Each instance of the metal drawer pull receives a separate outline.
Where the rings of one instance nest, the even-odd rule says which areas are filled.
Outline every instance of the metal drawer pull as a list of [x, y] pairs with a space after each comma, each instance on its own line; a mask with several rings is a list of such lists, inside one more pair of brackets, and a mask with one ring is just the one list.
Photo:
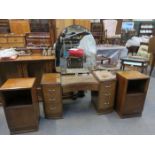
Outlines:
[[109, 88], [111, 87], [111, 85], [107, 85], [104, 87]]
[[110, 97], [111, 96], [110, 92], [108, 95], [106, 92], [105, 96], [109, 96]]
[[55, 92], [57, 90], [54, 89], [50, 90], [52, 89], [47, 90], [50, 92]]
[[50, 110], [55, 110], [56, 108], [56, 106], [52, 106], [51, 108], [50, 106]]
[[56, 99], [54, 98], [50, 99], [48, 100], [50, 101], [56, 101]]

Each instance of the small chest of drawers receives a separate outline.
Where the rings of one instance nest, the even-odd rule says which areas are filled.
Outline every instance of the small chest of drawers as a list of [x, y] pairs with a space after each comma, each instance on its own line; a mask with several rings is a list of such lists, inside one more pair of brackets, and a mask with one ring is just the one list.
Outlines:
[[60, 80], [60, 74], [54, 73], [50, 74], [52, 73], [48, 73], [43, 75], [41, 83], [42, 85], [43, 98], [44, 104], [43, 102], [44, 107], [44, 111], [46, 119], [47, 118], [58, 118], [62, 117], [62, 92]]
[[[95, 72], [94, 73], [95, 77], [97, 78], [99, 82], [99, 86], [98, 91], [92, 91], [92, 102], [93, 102], [98, 113], [105, 113], [112, 112], [114, 108], [115, 91], [116, 84], [116, 80], [115, 76], [110, 73], [111, 72], [103, 71], [97, 71]], [[101, 73], [101, 77], [100, 75]], [[103, 77], [102, 75], [103, 73]]]

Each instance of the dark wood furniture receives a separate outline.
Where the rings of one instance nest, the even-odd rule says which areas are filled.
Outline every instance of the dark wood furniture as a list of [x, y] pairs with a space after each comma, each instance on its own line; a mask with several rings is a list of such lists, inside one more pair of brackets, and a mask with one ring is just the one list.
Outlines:
[[12, 48], [21, 47], [25, 47], [25, 35], [21, 34], [13, 34], [9, 33], [7, 34], [0, 34], [0, 48], [9, 48], [14, 47]]
[[149, 78], [148, 76], [136, 71], [119, 71], [121, 72], [117, 72], [117, 81], [118, 79], [117, 86], [116, 104], [116, 108], [115, 106], [117, 112], [120, 116], [122, 118], [138, 116], [141, 116], [142, 114], [143, 109], [146, 95], [148, 87], [149, 82]]
[[151, 60], [152, 58], [151, 63], [150, 75], [151, 75], [155, 65], [155, 37], [151, 37], [149, 41], [149, 45], [148, 48], [149, 46], [148, 51], [151, 55]]
[[153, 69], [155, 65], [155, 53], [152, 54], [152, 59], [150, 72], [150, 76], [151, 76]]
[[36, 77], [36, 81], [38, 93], [39, 99], [42, 100], [41, 93], [41, 88], [40, 84], [41, 78], [44, 72], [45, 73], [50, 73], [55, 72], [55, 56], [46, 56], [32, 55], [30, 56], [20, 56], [15, 60], [0, 60], [0, 85], [8, 79], [10, 78], [25, 77]]
[[43, 97], [44, 105], [43, 103], [45, 115], [46, 118], [61, 118], [63, 114], [62, 105], [62, 92], [61, 85], [60, 74], [56, 73], [46, 73], [48, 74], [44, 74], [41, 81]]
[[8, 80], [1, 86], [0, 91], [2, 95], [2, 98], [4, 110], [8, 126], [11, 134], [21, 133], [26, 132], [38, 130], [39, 120], [39, 104], [37, 98], [35, 83], [35, 78], [18, 78], [14, 79], [10, 79]]
[[91, 32], [96, 42], [96, 44], [102, 44], [103, 42], [104, 33], [103, 30], [103, 24], [101, 23], [91, 23]]
[[51, 46], [51, 38], [50, 33], [46, 32], [30, 32], [32, 33], [27, 33], [26, 36], [26, 43], [27, 47], [37, 47], [35, 46], [39, 47], [37, 46], [41, 47], [39, 46], [43, 47], [47, 47]]
[[0, 19], [0, 32], [1, 34], [5, 33], [9, 33], [10, 32], [9, 21], [8, 19]]
[[98, 91], [92, 91], [92, 102], [93, 102], [96, 109], [99, 114], [102, 114], [112, 112], [114, 108], [115, 91], [116, 85], [116, 77], [109, 72], [105, 71], [94, 71], [94, 75], [97, 79], [99, 83], [99, 86]]
[[49, 22], [49, 20], [47, 19], [32, 19], [31, 18], [30, 23], [31, 32], [49, 32], [50, 27]]
[[136, 58], [138, 59], [134, 58], [127, 57], [119, 59], [121, 60], [121, 65], [120, 69], [124, 70], [126, 65], [135, 66], [136, 67], [140, 67], [141, 69], [141, 71], [143, 74], [144, 70], [147, 72], [148, 64], [149, 64], [149, 60], [144, 59], [140, 59]]
[[128, 55], [130, 52], [132, 56], [133, 55], [136, 53], [137, 54], [139, 47], [140, 46], [129, 46], [131, 47], [127, 47], [128, 51]]

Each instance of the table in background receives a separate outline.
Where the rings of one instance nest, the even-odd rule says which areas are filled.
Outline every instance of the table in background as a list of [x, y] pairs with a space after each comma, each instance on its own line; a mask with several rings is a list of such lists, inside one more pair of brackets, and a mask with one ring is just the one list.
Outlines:
[[121, 58], [121, 65], [120, 69], [124, 70], [125, 69], [125, 65], [129, 65], [139, 67], [141, 68], [141, 72], [143, 73], [145, 68], [147, 70], [148, 65], [149, 61], [149, 60], [142, 59], [138, 59], [127, 57], [125, 58]]
[[104, 57], [111, 58], [111, 59], [110, 63], [112, 64], [116, 64], [120, 58], [126, 57], [128, 53], [128, 49], [124, 46], [112, 45], [98, 45], [97, 48], [97, 56], [99, 55], [103, 55]]

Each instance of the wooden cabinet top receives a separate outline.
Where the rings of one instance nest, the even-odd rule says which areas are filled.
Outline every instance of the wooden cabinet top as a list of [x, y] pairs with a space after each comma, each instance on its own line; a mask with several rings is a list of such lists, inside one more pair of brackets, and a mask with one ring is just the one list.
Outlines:
[[117, 77], [110, 72], [108, 71], [93, 71], [93, 75], [100, 81], [104, 81], [115, 80], [116, 78]]
[[60, 78], [60, 74], [58, 73], [47, 73], [43, 75], [41, 82], [41, 84], [57, 84], [55, 83], [59, 84], [58, 83], [60, 84], [61, 80]]
[[120, 71], [118, 72], [117, 73], [117, 74], [124, 78], [128, 80], [142, 79], [147, 79], [150, 77], [137, 71]]
[[12, 79], [8, 79], [0, 88], [0, 91], [10, 90], [25, 89], [31, 89], [33, 86], [35, 82], [35, 78], [16, 78]]
[[0, 60], [0, 62], [16, 62], [31, 61], [40, 61], [51, 60], [55, 60], [55, 56], [54, 55], [52, 56], [46, 56], [36, 55], [33, 55], [29, 56], [19, 56], [17, 59], [13, 60]]
[[98, 84], [98, 82], [95, 77], [91, 74], [83, 74], [79, 75], [63, 75], [61, 78], [62, 81], [62, 85], [78, 84], [83, 84], [81, 83], [86, 84], [91, 84], [95, 83], [93, 84]]

